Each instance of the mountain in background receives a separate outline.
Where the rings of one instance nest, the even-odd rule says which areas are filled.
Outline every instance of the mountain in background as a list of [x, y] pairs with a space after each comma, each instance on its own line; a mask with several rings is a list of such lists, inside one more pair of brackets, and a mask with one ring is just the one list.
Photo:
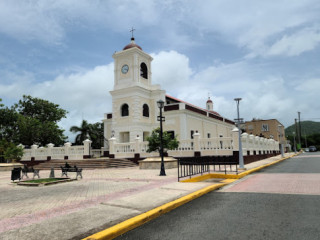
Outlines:
[[[314, 134], [320, 134], [320, 122], [308, 121], [301, 121], [301, 128], [302, 136], [308, 136]], [[293, 124], [285, 129], [285, 134], [286, 136], [293, 135], [293, 132], [297, 132], [295, 128], [295, 124]], [[299, 127], [298, 121], [297, 123], [297, 127]]]

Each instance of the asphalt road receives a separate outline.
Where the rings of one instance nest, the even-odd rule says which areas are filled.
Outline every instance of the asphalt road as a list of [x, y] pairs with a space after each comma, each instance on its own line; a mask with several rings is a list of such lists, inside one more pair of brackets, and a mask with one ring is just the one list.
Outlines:
[[115, 239], [203, 239], [284, 239], [320, 239], [320, 153], [307, 153], [285, 161], [242, 179], [220, 190], [205, 195]]

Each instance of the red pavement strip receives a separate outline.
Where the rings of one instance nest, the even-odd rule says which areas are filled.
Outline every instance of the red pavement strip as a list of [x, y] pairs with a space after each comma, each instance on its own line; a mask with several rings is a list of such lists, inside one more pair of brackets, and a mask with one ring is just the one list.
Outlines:
[[320, 174], [310, 174], [296, 173], [292, 174], [286, 173], [279, 173], [273, 174], [269, 173], [267, 174], [261, 173], [256, 175], [253, 175], [241, 182], [239, 182], [235, 185], [219, 191], [228, 192], [244, 192], [267, 193], [292, 194], [317, 195], [320, 195]]
[[55, 208], [49, 210], [49, 209], [30, 214], [26, 214], [0, 220], [0, 233], [10, 230], [19, 228], [23, 227], [49, 219], [55, 217], [75, 212], [81, 209], [87, 208], [98, 204], [102, 202], [106, 202], [128, 196], [132, 195], [134, 193], [138, 193], [150, 190], [167, 184], [176, 181], [176, 177], [170, 178], [163, 181], [152, 182], [146, 185], [142, 188], [140, 187], [132, 188], [119, 192], [108, 194], [91, 199], [87, 200], [81, 201], [77, 203], [74, 202], [70, 204]]

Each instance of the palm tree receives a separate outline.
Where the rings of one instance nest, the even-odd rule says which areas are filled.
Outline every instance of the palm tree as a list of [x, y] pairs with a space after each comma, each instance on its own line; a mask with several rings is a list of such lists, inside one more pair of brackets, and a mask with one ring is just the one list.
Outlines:
[[103, 132], [103, 124], [102, 122], [98, 122], [93, 124], [88, 123], [86, 120], [83, 120], [81, 125], [80, 127], [76, 126], [72, 126], [70, 129], [71, 132], [76, 133], [81, 132], [76, 136], [75, 140], [75, 144], [78, 145], [82, 145], [84, 140], [88, 139], [89, 138], [92, 142], [91, 147], [97, 149], [102, 148], [104, 139]]
[[92, 147], [96, 149], [101, 149], [99, 148], [103, 147], [104, 136], [103, 131], [103, 123], [101, 122], [96, 122], [98, 123], [90, 124], [91, 128], [90, 135], [90, 137], [92, 141]]
[[76, 133], [81, 132], [76, 136], [75, 140], [75, 144], [78, 145], [82, 145], [82, 142], [88, 138], [90, 138], [90, 137], [92, 130], [91, 124], [90, 124], [85, 120], [83, 120], [81, 125], [80, 127], [76, 126], [72, 126], [70, 129], [70, 130], [72, 133]]

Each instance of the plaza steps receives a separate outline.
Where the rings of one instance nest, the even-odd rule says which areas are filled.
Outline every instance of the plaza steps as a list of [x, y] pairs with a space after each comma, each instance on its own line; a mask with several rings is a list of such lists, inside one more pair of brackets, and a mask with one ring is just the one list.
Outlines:
[[60, 169], [60, 166], [64, 166], [66, 162], [71, 166], [76, 166], [80, 168], [87, 169], [108, 168], [121, 168], [134, 167], [138, 166], [137, 164], [129, 160], [125, 159], [114, 159], [105, 158], [101, 159], [96, 159], [74, 160], [51, 160], [41, 163], [37, 164], [34, 169], [45, 170], [49, 170], [53, 167], [55, 169]]

